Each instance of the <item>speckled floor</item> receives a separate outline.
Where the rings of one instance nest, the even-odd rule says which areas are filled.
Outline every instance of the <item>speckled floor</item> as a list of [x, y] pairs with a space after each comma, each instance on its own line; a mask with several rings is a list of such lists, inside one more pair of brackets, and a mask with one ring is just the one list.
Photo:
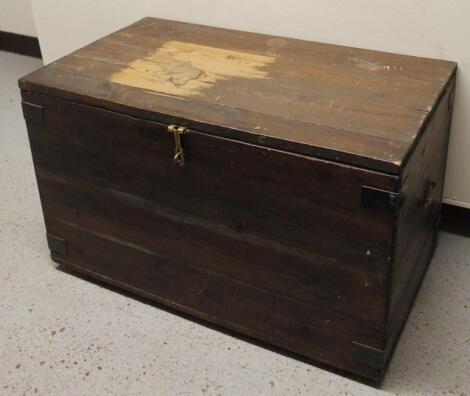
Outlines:
[[40, 66], [40, 60], [0, 52], [0, 395], [38, 394], [43, 395], [341, 395], [470, 395], [470, 239], [446, 233], [441, 233], [439, 246], [393, 359], [381, 391], [231, 337], [55, 269], [55, 265], [50, 259], [44, 235], [44, 228], [24, 123], [21, 115], [17, 78]]

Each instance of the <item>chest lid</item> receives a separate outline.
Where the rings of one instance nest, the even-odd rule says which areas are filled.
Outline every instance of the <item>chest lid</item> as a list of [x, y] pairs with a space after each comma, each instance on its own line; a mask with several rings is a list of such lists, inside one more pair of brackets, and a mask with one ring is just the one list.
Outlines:
[[456, 69], [456, 63], [331, 45], [150, 18], [144, 18], [136, 23], [99, 40], [20, 79], [20, 88], [164, 123], [179, 125], [216, 135], [309, 156], [327, 159], [393, 174], [399, 173], [409, 153], [413, 148]]

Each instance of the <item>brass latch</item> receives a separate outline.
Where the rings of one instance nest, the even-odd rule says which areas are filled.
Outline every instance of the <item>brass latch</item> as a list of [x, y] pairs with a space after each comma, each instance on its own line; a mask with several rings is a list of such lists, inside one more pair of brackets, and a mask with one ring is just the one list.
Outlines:
[[175, 151], [173, 159], [174, 164], [178, 166], [184, 166], [184, 152], [181, 141], [181, 135], [185, 134], [188, 130], [184, 127], [180, 127], [175, 125], [169, 125], [167, 129], [168, 131], [174, 135], [175, 143]]

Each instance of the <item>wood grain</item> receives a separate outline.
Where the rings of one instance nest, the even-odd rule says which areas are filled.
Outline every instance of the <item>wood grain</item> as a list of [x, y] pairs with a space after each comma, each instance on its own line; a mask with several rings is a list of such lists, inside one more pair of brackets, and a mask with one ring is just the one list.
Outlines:
[[353, 326], [355, 330], [351, 334], [351, 319], [342, 315], [335, 314], [323, 307], [303, 303], [201, 268], [191, 266], [134, 246], [95, 232], [77, 227], [52, 218], [49, 223], [49, 229], [74, 242], [69, 247], [68, 257], [52, 256], [57, 262], [68, 265], [88, 275], [157, 301], [178, 310], [258, 339], [266, 341], [298, 354], [337, 368], [344, 369], [364, 378], [379, 379], [381, 374], [366, 365], [355, 362], [352, 355], [353, 346], [349, 338], [353, 336], [359, 339], [371, 339], [370, 328], [361, 325], [360, 321]]
[[[146, 18], [20, 79], [30, 143], [52, 259], [81, 272], [200, 318], [373, 381], [381, 380], [429, 263], [436, 241], [455, 84], [455, 63], [405, 56]], [[169, 123], [187, 127], [181, 141], [185, 152], [185, 167], [174, 166], [175, 137], [167, 131]]]
[[37, 95], [25, 94], [25, 99], [43, 103], [49, 127], [47, 135], [30, 127], [30, 140], [34, 151], [40, 189], [47, 196], [45, 212], [91, 229], [100, 229], [151, 250], [166, 251], [168, 256], [174, 255], [258, 284], [317, 303], [330, 305], [336, 310], [368, 320], [376, 328], [384, 325], [384, 274], [387, 270], [393, 219], [390, 215], [361, 207], [361, 184], [394, 190], [398, 178], [331, 163], [269, 150], [194, 132], [185, 135], [184, 145], [188, 155], [188, 167], [177, 169], [172, 163], [172, 137], [162, 125]]
[[[448, 133], [450, 128], [452, 105], [456, 80], [452, 80], [449, 85], [443, 98], [425, 131], [423, 136], [409, 160], [401, 178], [401, 194], [405, 197], [405, 201], [398, 215], [394, 254], [394, 259], [392, 265], [387, 331], [391, 338], [401, 330], [421, 281], [429, 264], [429, 260], [422, 259], [431, 257], [437, 239], [438, 223], [440, 218], [441, 202], [444, 185], [445, 166], [447, 157]], [[435, 183], [432, 200], [428, 205], [424, 204], [429, 183]]]
[[[21, 80], [22, 89], [32, 90], [120, 111], [133, 115], [165, 122], [169, 114], [180, 124], [225, 137], [229, 134], [237, 139], [274, 148], [288, 147], [290, 151], [397, 174], [404, 159], [410, 151], [455, 69], [455, 63], [349, 48], [162, 20], [147, 18], [126, 29], [121, 30], [53, 63]], [[209, 124], [219, 128], [207, 128]]]

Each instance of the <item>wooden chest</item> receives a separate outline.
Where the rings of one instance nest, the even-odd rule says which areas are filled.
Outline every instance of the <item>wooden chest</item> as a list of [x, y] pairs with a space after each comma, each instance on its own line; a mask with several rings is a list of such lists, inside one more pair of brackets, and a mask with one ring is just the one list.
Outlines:
[[433, 253], [439, 217], [456, 70], [454, 63], [214, 28], [150, 18], [146, 18], [22, 78], [19, 82], [52, 259], [99, 279], [242, 334], [373, 381], [380, 381]]

